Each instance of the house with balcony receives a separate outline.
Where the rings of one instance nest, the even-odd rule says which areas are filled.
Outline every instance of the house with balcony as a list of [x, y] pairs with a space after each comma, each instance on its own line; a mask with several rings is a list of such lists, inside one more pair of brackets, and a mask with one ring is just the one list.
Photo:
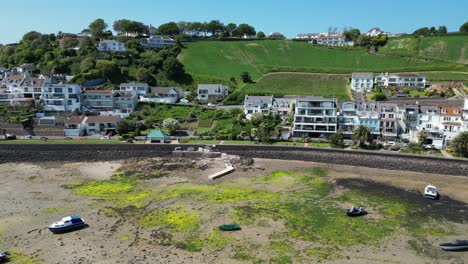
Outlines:
[[362, 125], [368, 127], [371, 133], [375, 139], [379, 138], [380, 136], [380, 116], [379, 112], [378, 103], [376, 102], [363, 102], [357, 104], [356, 113], [359, 119], [359, 125]]
[[126, 117], [136, 109], [138, 102], [138, 97], [136, 93], [135, 92], [131, 93], [114, 92], [113, 95], [113, 111], [108, 115], [119, 115], [122, 117]]
[[151, 93], [149, 97], [144, 97], [140, 99], [140, 101], [145, 102], [151, 102], [172, 103], [176, 103], [185, 96], [185, 94], [181, 87], [151, 87]]
[[343, 102], [341, 105], [340, 111], [338, 114], [338, 129], [341, 129], [345, 135], [349, 138], [352, 133], [356, 127], [357, 128], [360, 124], [359, 122], [359, 118], [357, 115], [357, 103], [353, 102]]
[[114, 40], [104, 40], [100, 42], [97, 48], [98, 51], [101, 52], [126, 52], [126, 49], [124, 43]]
[[252, 114], [257, 113], [267, 114], [270, 113], [272, 107], [273, 101], [273, 96], [252, 96], [246, 95], [244, 99], [244, 115], [245, 113], [247, 119], [251, 118]]
[[379, 107], [380, 121], [381, 136], [382, 140], [396, 140], [401, 133], [400, 132], [399, 120], [398, 115], [398, 108], [397, 104], [393, 103], [379, 103], [378, 106]]
[[64, 130], [64, 135], [67, 137], [78, 136], [82, 136], [86, 135], [86, 124], [87, 116], [83, 116], [81, 115], [79, 116], [75, 116], [69, 117], [65, 119]]
[[414, 135], [417, 135], [418, 129], [417, 131], [418, 121], [419, 109], [417, 105], [413, 104], [406, 104], [402, 105], [398, 105], [398, 118], [399, 126], [401, 129], [401, 138], [407, 142], [414, 141]]
[[293, 135], [295, 137], [307, 136], [312, 137], [327, 136], [336, 133], [338, 124], [337, 120], [336, 109], [337, 103], [336, 99], [317, 97], [301, 97], [296, 99], [296, 103], [294, 116]]
[[42, 89], [42, 93], [40, 97], [41, 98], [44, 110], [49, 111], [69, 111], [69, 112], [81, 109], [81, 101], [80, 103], [81, 95], [81, 87], [77, 84], [46, 84]]
[[418, 106], [418, 123], [416, 129], [412, 134], [410, 130], [410, 141], [416, 144], [419, 140], [417, 133], [420, 131], [426, 131], [428, 136], [426, 143], [432, 145], [438, 149], [442, 149], [444, 144], [444, 137], [443, 133], [440, 128], [440, 107], [437, 105], [427, 105], [423, 104]]
[[143, 48], [148, 49], [171, 47], [175, 45], [175, 40], [169, 37], [165, 36], [160, 36], [154, 35], [156, 36], [151, 36], [148, 38], [144, 38], [140, 39], [141, 45]]
[[426, 79], [425, 75], [421, 74], [392, 74], [384, 73], [386, 74], [381, 73], [381, 74], [375, 77], [375, 83], [382, 87], [416, 87], [422, 89], [426, 87]]
[[199, 84], [198, 87], [198, 94], [197, 99], [202, 100], [220, 100], [225, 98], [228, 94], [229, 88], [226, 86], [219, 84]]
[[346, 40], [345, 36], [340, 34], [331, 34], [326, 36], [322, 35], [320, 36], [316, 39], [317, 44], [329, 46], [351, 46], [353, 45], [353, 41], [350, 41]]
[[446, 141], [450, 141], [454, 139], [462, 130], [463, 126], [463, 113], [462, 106], [450, 106], [446, 105], [440, 107], [440, 128], [441, 128]]
[[463, 120], [463, 126], [462, 130], [466, 132], [468, 132], [468, 97], [465, 97], [464, 100], [464, 105], [462, 110], [463, 114], [462, 116]]
[[122, 119], [121, 117], [117, 115], [118, 116], [88, 116], [86, 120], [85, 121], [86, 127], [86, 131], [88, 135], [96, 134], [96, 133], [108, 135], [110, 134], [115, 135], [116, 133], [116, 129], [117, 125]]
[[374, 78], [373, 73], [354, 73], [352, 74], [351, 83], [351, 89], [356, 92], [361, 93], [369, 93], [373, 87], [374, 83]]
[[292, 114], [293, 108], [296, 102], [296, 98], [273, 98], [271, 110], [272, 113], [277, 114], [282, 118], [284, 119]]
[[81, 103], [83, 112], [94, 112], [109, 111], [113, 111], [114, 101], [113, 96], [115, 91], [111, 90], [87, 90], [82, 93], [82, 99]]
[[146, 83], [138, 83], [133, 82], [129, 83], [121, 83], [119, 87], [120, 92], [128, 93], [130, 94], [135, 93], [139, 96], [147, 96], [149, 93], [150, 89], [148, 84]]
[[29, 73], [25, 73], [24, 75], [24, 79], [22, 81], [20, 85], [20, 90], [22, 91], [24, 99], [25, 98], [30, 98], [39, 99], [41, 96], [43, 88], [46, 82], [46, 79], [42, 78], [38, 78], [32, 77]]

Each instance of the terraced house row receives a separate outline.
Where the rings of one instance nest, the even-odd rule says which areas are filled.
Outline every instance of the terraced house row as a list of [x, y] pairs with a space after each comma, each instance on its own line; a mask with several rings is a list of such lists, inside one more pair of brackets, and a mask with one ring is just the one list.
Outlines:
[[420, 133], [425, 133], [427, 139], [425, 143], [436, 148], [441, 149], [462, 131], [468, 131], [468, 98], [462, 99], [405, 99], [381, 102], [348, 102], [338, 103], [334, 98], [313, 97], [275, 98], [271, 96], [246, 96], [244, 102], [244, 113], [248, 116], [257, 113], [279, 113], [283, 118], [293, 116], [293, 123], [290, 130], [290, 136], [295, 137], [307, 136], [312, 137], [325, 137], [335, 133], [339, 130], [343, 131], [346, 138], [350, 138], [354, 129], [361, 125], [368, 127], [375, 139], [392, 141], [399, 140], [406, 142], [418, 142]]

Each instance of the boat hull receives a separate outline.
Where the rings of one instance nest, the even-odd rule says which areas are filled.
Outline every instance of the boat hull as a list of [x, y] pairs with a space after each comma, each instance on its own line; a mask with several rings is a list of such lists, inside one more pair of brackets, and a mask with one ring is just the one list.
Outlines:
[[85, 223], [79, 223], [81, 224], [70, 225], [72, 226], [60, 227], [55, 228], [53, 227], [48, 227], [49, 230], [53, 233], [63, 233], [75, 230], [80, 229], [84, 227], [85, 227]]

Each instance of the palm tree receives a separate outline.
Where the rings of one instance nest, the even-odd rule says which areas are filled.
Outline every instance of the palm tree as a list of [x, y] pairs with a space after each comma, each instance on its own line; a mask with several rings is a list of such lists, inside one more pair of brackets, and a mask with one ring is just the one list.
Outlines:
[[453, 140], [452, 139], [451, 145], [453, 148], [460, 152], [460, 156], [463, 157], [467, 154], [468, 148], [468, 131], [467, 131], [459, 133]]
[[361, 125], [358, 127], [353, 131], [352, 138], [355, 143], [358, 142], [361, 147], [367, 142], [372, 144], [373, 138], [370, 130], [367, 126]]

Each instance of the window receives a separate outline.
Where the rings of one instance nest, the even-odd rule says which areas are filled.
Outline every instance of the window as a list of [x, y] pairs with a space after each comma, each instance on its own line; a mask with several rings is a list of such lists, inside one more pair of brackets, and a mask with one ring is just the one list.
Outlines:
[[442, 109], [441, 112], [442, 113], [446, 113], [446, 109]]
[[72, 105], [72, 101], [70, 100], [68, 100], [67, 103], [68, 105]]
[[73, 93], [73, 88], [68, 88], [68, 93]]
[[454, 114], [459, 114], [459, 110], [454, 110]]
[[449, 121], [452, 119], [449, 117], [445, 117], [444, 116], [443, 121]]
[[89, 123], [89, 126], [95, 126], [95, 123]]
[[426, 128], [432, 128], [432, 124], [426, 124]]
[[389, 118], [394, 118], [394, 114], [389, 114]]

